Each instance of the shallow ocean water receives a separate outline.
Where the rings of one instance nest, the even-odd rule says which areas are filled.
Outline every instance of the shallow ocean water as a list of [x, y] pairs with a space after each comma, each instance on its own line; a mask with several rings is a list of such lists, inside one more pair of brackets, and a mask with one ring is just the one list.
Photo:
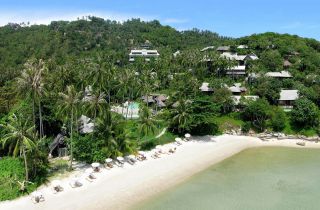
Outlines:
[[157, 196], [144, 202], [133, 208], [135, 210], [239, 210], [320, 210], [320, 150], [316, 149], [306, 149], [288, 148], [268, 147], [266, 148], [255, 148], [246, 150], [217, 164], [202, 172], [196, 175], [174, 188], [164, 192]]

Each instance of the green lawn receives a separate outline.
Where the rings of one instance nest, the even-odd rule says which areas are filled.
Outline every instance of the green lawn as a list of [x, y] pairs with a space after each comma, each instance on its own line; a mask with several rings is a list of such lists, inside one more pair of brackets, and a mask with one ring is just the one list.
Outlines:
[[226, 130], [236, 129], [240, 129], [241, 127], [244, 123], [237, 114], [238, 113], [233, 113], [233, 114], [221, 116], [217, 117], [214, 119], [218, 126], [219, 126], [219, 130], [222, 132]]
[[176, 136], [167, 130], [166, 131], [161, 137], [157, 138], [155, 137], [157, 136], [168, 126], [166, 122], [164, 121], [160, 121], [158, 122], [156, 130], [154, 134], [150, 134], [141, 138], [138, 133], [138, 120], [128, 120], [126, 123], [126, 129], [131, 132], [134, 136], [134, 138], [138, 139], [139, 143], [140, 149], [145, 150], [149, 150], [153, 148], [157, 145], [167, 144], [168, 143], [173, 142]]

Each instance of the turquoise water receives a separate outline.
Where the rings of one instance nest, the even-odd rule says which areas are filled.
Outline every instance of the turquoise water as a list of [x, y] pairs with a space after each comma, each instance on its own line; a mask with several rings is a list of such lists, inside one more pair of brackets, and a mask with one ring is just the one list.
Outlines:
[[320, 150], [312, 149], [276, 148], [258, 148], [246, 150], [224, 161], [193, 177], [184, 183], [151, 199], [140, 205], [132, 208], [136, 210], [239, 210], [320, 210]]
[[133, 102], [135, 103], [130, 103], [129, 106], [130, 109], [138, 109], [139, 107], [139, 103], [137, 103]]

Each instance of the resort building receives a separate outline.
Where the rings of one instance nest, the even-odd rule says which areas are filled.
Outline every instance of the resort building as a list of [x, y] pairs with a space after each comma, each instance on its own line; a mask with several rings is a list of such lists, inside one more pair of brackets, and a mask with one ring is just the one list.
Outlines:
[[246, 56], [246, 60], [258, 60], [259, 58], [256, 54], [252, 53], [253, 54], [250, 54]]
[[216, 49], [219, 53], [220, 51], [221, 53], [230, 51], [231, 47], [230, 49], [230, 46], [221, 46]]
[[292, 65], [292, 63], [290, 61], [286, 60], [285, 60], [283, 64], [283, 67], [286, 69], [290, 68]]
[[239, 65], [246, 65], [246, 62], [249, 60], [257, 60], [258, 58], [255, 54], [245, 55], [238, 55], [237, 53], [225, 52], [221, 54], [221, 57], [231, 60], [235, 60], [237, 61]]
[[241, 83], [235, 83], [233, 86], [229, 87], [226, 86], [230, 92], [234, 95], [239, 95], [239, 96], [247, 91], [248, 90], [244, 87], [241, 87]]
[[158, 107], [161, 108], [166, 107], [166, 104], [165, 103], [168, 98], [166, 95], [160, 94], [151, 94], [148, 96], [142, 96], [142, 98], [141, 98], [144, 103], [149, 104], [149, 105], [154, 104]]
[[202, 84], [200, 88], [199, 88], [201, 91], [202, 92], [210, 93], [213, 92], [213, 89], [209, 87], [209, 83], [205, 82], [203, 83]]
[[288, 78], [292, 78], [292, 76], [290, 72], [286, 71], [282, 71], [280, 72], [268, 72], [264, 75], [267, 77], [277, 78], [281, 79]]
[[230, 68], [226, 70], [226, 75], [229, 75], [235, 77], [241, 76], [245, 76], [246, 74], [246, 66], [244, 65], [242, 66], [235, 66]]
[[299, 98], [299, 95], [298, 90], [281, 90], [280, 95], [280, 97], [278, 101], [278, 105], [282, 107], [287, 111], [290, 111], [293, 107], [294, 102]]
[[131, 51], [129, 55], [129, 60], [130, 62], [134, 62], [136, 57], [144, 57], [146, 61], [150, 61], [151, 58], [158, 58], [160, 55], [157, 50], [151, 50], [144, 49], [140, 50], [131, 50]]

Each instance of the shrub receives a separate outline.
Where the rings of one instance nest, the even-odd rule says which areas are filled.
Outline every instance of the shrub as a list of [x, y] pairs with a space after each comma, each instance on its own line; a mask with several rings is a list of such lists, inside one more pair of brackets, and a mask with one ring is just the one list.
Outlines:
[[242, 116], [245, 121], [251, 121], [253, 126], [259, 131], [264, 131], [264, 130], [266, 126], [266, 121], [269, 117], [270, 106], [268, 102], [264, 99], [258, 99], [257, 101], [253, 101], [249, 103], [242, 113]]
[[250, 130], [251, 126], [251, 122], [245, 122], [241, 128], [241, 131], [244, 133], [248, 133]]
[[277, 108], [272, 115], [271, 122], [271, 126], [274, 131], [278, 132], [282, 131], [285, 127], [286, 119], [286, 115], [283, 109], [279, 108]]
[[[25, 176], [25, 172], [24, 165], [22, 160], [18, 158], [5, 157], [0, 160], [0, 201], [9, 200], [13, 199], [21, 195], [25, 192], [20, 191], [20, 186], [18, 183], [18, 181], [22, 182], [24, 180]], [[36, 185], [27, 185], [26, 192], [28, 192], [29, 192], [36, 188]]]
[[149, 150], [155, 147], [156, 145], [156, 141], [150, 140], [146, 141], [145, 141], [140, 144], [140, 149], [143, 150]]
[[317, 106], [311, 101], [305, 98], [300, 98], [302, 99], [299, 99], [295, 102], [294, 107], [291, 113], [291, 122], [296, 126], [302, 128], [306, 128], [311, 127], [318, 126], [319, 122], [319, 110]]
[[87, 135], [83, 136], [79, 136], [74, 138], [73, 143], [73, 151], [74, 157], [76, 160], [83, 161], [88, 163], [97, 162], [104, 162], [105, 159], [110, 156], [108, 148], [106, 148], [105, 144], [106, 144], [105, 140], [104, 140], [100, 138], [92, 138], [92, 135]]
[[218, 133], [219, 132], [219, 128], [217, 124], [212, 120], [208, 121], [206, 121], [198, 123], [196, 126], [191, 129], [191, 134], [193, 135], [197, 135], [201, 136], [206, 135], [214, 135]]

